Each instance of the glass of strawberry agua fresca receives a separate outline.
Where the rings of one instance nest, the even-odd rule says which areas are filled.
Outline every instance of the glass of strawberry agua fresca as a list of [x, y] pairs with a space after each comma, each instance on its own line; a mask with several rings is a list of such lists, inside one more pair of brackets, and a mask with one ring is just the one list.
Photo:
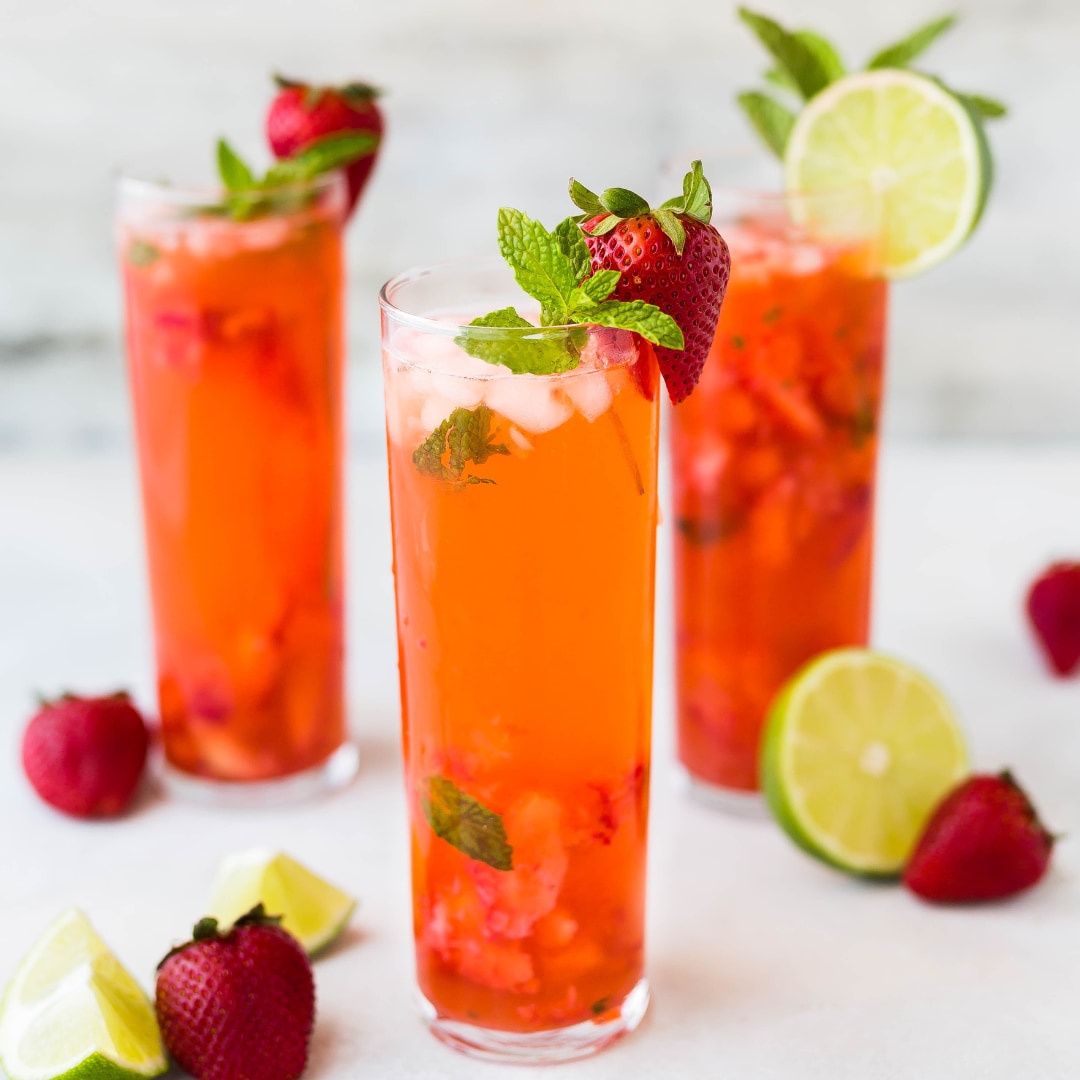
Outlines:
[[392, 280], [382, 293], [385, 383], [406, 777], [412, 831], [413, 911], [418, 976], [425, 1014], [436, 1035], [464, 1050], [510, 1060], [565, 1060], [590, 1052], [639, 1023], [648, 999], [644, 975], [644, 880], [650, 736], [658, 410], [633, 381], [635, 365], [652, 363], [647, 346], [625, 330], [578, 329], [581, 364], [560, 375], [517, 374], [469, 356], [457, 343], [469, 322], [514, 292], [506, 265], [492, 258], [409, 273]]
[[169, 783], [187, 793], [218, 800], [271, 801], [344, 782], [355, 770], [355, 750], [346, 740], [343, 676], [342, 426], [344, 181], [336, 172], [266, 193], [229, 199], [217, 188], [188, 188], [127, 178], [120, 182], [117, 229], [126, 304], [127, 343], [140, 470], [156, 649], [162, 739]]
[[875, 484], [886, 321], [886, 283], [875, 271], [874, 240], [877, 225], [858, 198], [846, 192], [815, 196], [715, 189], [713, 218], [731, 246], [731, 280], [707, 365], [694, 395], [671, 416], [671, 433], [678, 757], [694, 793], [734, 811], [759, 811], [759, 741], [770, 704], [783, 683], [810, 658], [832, 647], [866, 645], [869, 630]]
[[[655, 306], [619, 296], [620, 270], [603, 270], [577, 219], [567, 219], [552, 233], [516, 210], [499, 212], [500, 247], [506, 260], [468, 260], [402, 274], [382, 290], [383, 352], [407, 798], [411, 825], [414, 935], [423, 1014], [436, 1036], [461, 1050], [490, 1059], [533, 1063], [571, 1060], [594, 1052], [639, 1024], [649, 999], [644, 966], [645, 868], [650, 757], [659, 387], [656, 347], [684, 339], [675, 321]], [[523, 288], [536, 307], [520, 307]]]

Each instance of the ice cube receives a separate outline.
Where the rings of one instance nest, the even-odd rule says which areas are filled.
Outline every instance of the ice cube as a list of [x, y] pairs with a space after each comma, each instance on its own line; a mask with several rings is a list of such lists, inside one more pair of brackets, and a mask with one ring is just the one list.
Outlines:
[[514, 375], [491, 380], [487, 385], [484, 401], [489, 407], [529, 434], [540, 434], [557, 428], [569, 418], [573, 411], [573, 406], [558, 384], [563, 381], [544, 376]]
[[520, 429], [515, 426], [511, 425], [508, 430], [508, 434], [511, 441], [522, 450], [527, 452], [533, 450], [533, 444]]
[[821, 272], [825, 267], [827, 260], [826, 255], [820, 246], [809, 243], [798, 243], [790, 245], [784, 269], [789, 274], [799, 276], [807, 276]]
[[613, 393], [607, 378], [603, 372], [569, 376], [563, 381], [566, 394], [581, 413], [591, 422], [607, 411], [612, 401]]

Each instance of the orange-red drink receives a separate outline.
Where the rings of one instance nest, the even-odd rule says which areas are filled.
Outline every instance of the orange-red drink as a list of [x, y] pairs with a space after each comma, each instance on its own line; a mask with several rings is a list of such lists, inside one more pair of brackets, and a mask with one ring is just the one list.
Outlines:
[[313, 782], [344, 745], [342, 510], [342, 184], [337, 176], [322, 179], [242, 221], [203, 209], [198, 198], [179, 190], [125, 180], [121, 193], [119, 240], [126, 298], [127, 334], [150, 575], [164, 751], [173, 776], [246, 784], [305, 776]]
[[497, 261], [478, 260], [396, 278], [383, 292], [384, 365], [406, 780], [412, 843], [413, 915], [419, 985], [430, 1025], [441, 1038], [473, 1053], [522, 1061], [561, 1060], [590, 1052], [638, 1023], [648, 1000], [643, 968], [644, 903], [650, 736], [658, 404], [639, 390], [632, 366], [656, 363], [638, 338], [624, 331], [577, 330], [581, 366], [558, 376], [517, 374], [466, 355], [454, 340], [473, 316], [499, 306], [497, 292], [513, 281]]
[[865, 243], [816, 239], [793, 224], [783, 198], [735, 197], [728, 219], [717, 221], [732, 253], [731, 279], [710, 356], [696, 392], [672, 414], [678, 734], [679, 758], [697, 789], [732, 795], [757, 792], [759, 737], [769, 705], [780, 685], [810, 657], [833, 646], [866, 644], [870, 611], [874, 492], [886, 309], [886, 285], [873, 276]]

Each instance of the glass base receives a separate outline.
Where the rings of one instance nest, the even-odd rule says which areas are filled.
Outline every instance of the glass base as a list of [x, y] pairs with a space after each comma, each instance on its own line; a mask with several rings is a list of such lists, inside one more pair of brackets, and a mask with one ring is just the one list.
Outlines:
[[191, 802], [234, 808], [270, 808], [307, 801], [347, 786], [356, 775], [359, 765], [359, 754], [355, 744], [347, 741], [322, 763], [304, 771], [273, 780], [246, 782], [214, 780], [180, 771], [163, 760], [160, 770], [160, 783], [167, 794]]
[[574, 1025], [541, 1032], [519, 1033], [488, 1029], [438, 1016], [434, 1006], [422, 994], [418, 994], [422, 1016], [435, 1037], [450, 1047], [471, 1057], [492, 1062], [525, 1065], [538, 1065], [564, 1063], [591, 1056], [637, 1028], [646, 1013], [650, 996], [647, 979], [642, 978], [628, 994], [617, 1017], [596, 1022], [587, 1021]]
[[764, 820], [770, 817], [770, 812], [761, 792], [721, 787], [693, 775], [683, 767], [679, 767], [680, 785], [694, 800], [734, 816], [750, 819]]

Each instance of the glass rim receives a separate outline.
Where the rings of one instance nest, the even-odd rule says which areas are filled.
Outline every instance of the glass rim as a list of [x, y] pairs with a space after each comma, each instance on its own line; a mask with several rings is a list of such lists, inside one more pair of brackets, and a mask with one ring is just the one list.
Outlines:
[[[527, 327], [479, 327], [464, 323], [456, 324], [413, 313], [395, 303], [392, 297], [393, 291], [436, 273], [457, 268], [480, 267], [496, 267], [504, 269], [509, 276], [513, 272], [500, 255], [478, 254], [452, 258], [413, 266], [393, 276], [384, 283], [378, 294], [380, 309], [397, 322], [415, 329], [444, 336], [458, 336], [463, 330], [476, 337], [486, 339], [509, 338], [513, 339], [559, 337], [572, 330], [588, 330], [595, 324], [575, 323]], [[522, 290], [520, 295], [536, 303]]]
[[[601, 331], [633, 337], [632, 331], [581, 323], [525, 327], [481, 327], [444, 321], [412, 313], [397, 305], [392, 298], [393, 291], [437, 272], [471, 268], [501, 268], [510, 276], [512, 272], [501, 256], [487, 254], [463, 256], [412, 267], [390, 278], [378, 292], [381, 312], [398, 326], [445, 338], [455, 338], [463, 334], [478, 340], [529, 340], [565, 338], [571, 331], [593, 335]], [[620, 362], [607, 364], [600, 367], [580, 366], [564, 371], [547, 374], [517, 373], [501, 365], [481, 363], [488, 370], [456, 371], [425, 360], [402, 356], [387, 344], [388, 339], [384, 328], [383, 351], [393, 355], [397, 366], [438, 376], [469, 381], [516, 380], [569, 380], [594, 376], [599, 372], [626, 368], [632, 359], [628, 356]]]
[[[114, 171], [114, 187], [120, 198], [147, 199], [151, 198], [177, 206], [199, 206], [219, 202], [228, 192], [222, 183], [193, 183], [177, 182], [166, 178], [143, 175], [149, 171], [121, 168]], [[274, 194], [289, 195], [314, 194], [345, 186], [344, 170], [338, 169], [303, 180], [299, 180], [268, 189]], [[262, 190], [256, 186], [237, 193], [240, 194], [257, 193]]]

